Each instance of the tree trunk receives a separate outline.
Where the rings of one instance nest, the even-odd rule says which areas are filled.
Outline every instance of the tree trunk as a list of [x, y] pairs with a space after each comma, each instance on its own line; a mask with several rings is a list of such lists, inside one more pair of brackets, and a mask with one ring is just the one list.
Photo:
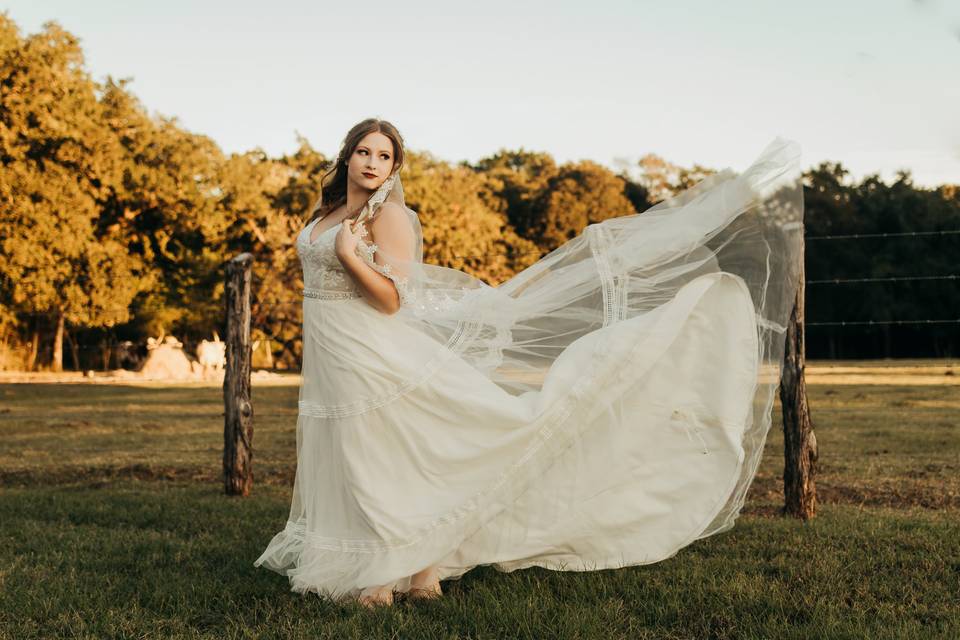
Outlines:
[[81, 369], [79, 358], [79, 348], [74, 338], [69, 331], [68, 332], [65, 328], [64, 333], [66, 339], [69, 344], [74, 368], [75, 371], [80, 371]]
[[783, 476], [785, 502], [782, 513], [806, 520], [815, 516], [817, 501], [815, 479], [815, 464], [818, 457], [817, 444], [808, 408], [804, 374], [805, 364], [804, 303], [805, 290], [804, 281], [803, 252], [801, 252], [801, 264], [798, 288], [794, 307], [787, 330], [785, 351], [780, 383], [780, 396], [783, 416], [784, 448], [785, 463]]
[[65, 321], [63, 311], [57, 310], [57, 324], [54, 337], [52, 364], [52, 370], [55, 372], [61, 372], [63, 369], [63, 345], [64, 327]]
[[103, 371], [108, 371], [110, 368], [110, 362], [113, 350], [111, 344], [111, 340], [107, 339], [103, 339], [100, 343], [100, 349], [102, 368]]
[[226, 318], [226, 366], [223, 387], [225, 409], [223, 466], [224, 470], [224, 490], [227, 495], [249, 496], [253, 481], [252, 465], [253, 411], [251, 400], [251, 346], [250, 337], [251, 315], [250, 297], [252, 254], [244, 253], [227, 262], [226, 272], [225, 310]]
[[39, 318], [34, 318], [33, 328], [32, 332], [30, 353], [28, 361], [28, 371], [36, 371], [39, 352]]

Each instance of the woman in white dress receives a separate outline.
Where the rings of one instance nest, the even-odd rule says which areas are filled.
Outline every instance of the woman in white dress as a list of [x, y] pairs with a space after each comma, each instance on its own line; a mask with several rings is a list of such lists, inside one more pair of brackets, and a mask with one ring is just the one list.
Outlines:
[[726, 169], [640, 214], [627, 214], [596, 223], [496, 288], [460, 271], [422, 263], [422, 231], [417, 214], [405, 204], [399, 173], [403, 162], [403, 138], [389, 122], [368, 118], [349, 131], [308, 223], [295, 240], [304, 275], [302, 379], [297, 426], [297, 468], [289, 519], [255, 563], [288, 576], [293, 590], [370, 604], [392, 604], [395, 592], [411, 598], [440, 596], [440, 580], [455, 579], [479, 564], [507, 571], [531, 566], [580, 571], [653, 563], [670, 557], [690, 542], [732, 528], [757, 467], [769, 426], [802, 252], [802, 190], [798, 145], [777, 137], [742, 174]]

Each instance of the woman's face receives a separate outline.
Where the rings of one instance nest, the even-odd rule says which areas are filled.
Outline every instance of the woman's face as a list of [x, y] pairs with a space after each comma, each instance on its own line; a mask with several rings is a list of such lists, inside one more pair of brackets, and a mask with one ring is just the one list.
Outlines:
[[391, 139], [380, 132], [371, 132], [361, 139], [348, 161], [348, 178], [361, 187], [372, 191], [378, 188], [390, 174], [394, 165], [394, 151]]

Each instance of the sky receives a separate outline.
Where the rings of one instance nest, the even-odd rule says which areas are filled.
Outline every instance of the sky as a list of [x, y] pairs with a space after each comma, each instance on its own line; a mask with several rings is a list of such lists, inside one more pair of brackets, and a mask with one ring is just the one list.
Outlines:
[[956, 0], [673, 0], [507, 1], [461, 2], [422, 0], [348, 2], [264, 0], [123, 0], [8, 0], [0, 5], [27, 36], [52, 19], [79, 38], [89, 71], [95, 80], [132, 78], [127, 86], [152, 114], [176, 118], [183, 128], [212, 137], [227, 154], [261, 148], [274, 157], [296, 150], [298, 132], [325, 155], [335, 155], [349, 127], [368, 116], [382, 117], [397, 126], [409, 147], [452, 162], [477, 160], [505, 148], [548, 152], [559, 162], [590, 159], [616, 170], [650, 152], [682, 166], [744, 169], [776, 135], [800, 142], [805, 169], [826, 160], [841, 162], [856, 180], [873, 173], [890, 182], [899, 169], [910, 170], [916, 185], [960, 184], [960, 1]]

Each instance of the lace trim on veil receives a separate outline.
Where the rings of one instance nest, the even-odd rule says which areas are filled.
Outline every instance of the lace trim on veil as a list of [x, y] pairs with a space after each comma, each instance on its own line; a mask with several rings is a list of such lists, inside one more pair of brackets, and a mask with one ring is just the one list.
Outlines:
[[603, 323], [604, 327], [620, 320], [626, 320], [627, 288], [629, 273], [615, 274], [607, 257], [610, 252], [611, 241], [608, 229], [601, 225], [589, 225], [586, 229], [589, 244], [593, 258], [596, 262], [602, 286], [602, 292], [604, 311]]
[[[389, 278], [394, 283], [399, 295], [401, 306], [408, 306], [415, 305], [417, 301], [417, 297], [414, 288], [410, 286], [409, 278], [405, 276], [401, 276], [392, 272], [392, 268], [390, 264], [380, 264], [375, 261], [373, 257], [378, 248], [377, 243], [372, 243], [368, 244], [361, 239], [357, 246], [358, 253], [364, 262], [383, 275]], [[360, 235], [367, 235], [363, 231]]]

